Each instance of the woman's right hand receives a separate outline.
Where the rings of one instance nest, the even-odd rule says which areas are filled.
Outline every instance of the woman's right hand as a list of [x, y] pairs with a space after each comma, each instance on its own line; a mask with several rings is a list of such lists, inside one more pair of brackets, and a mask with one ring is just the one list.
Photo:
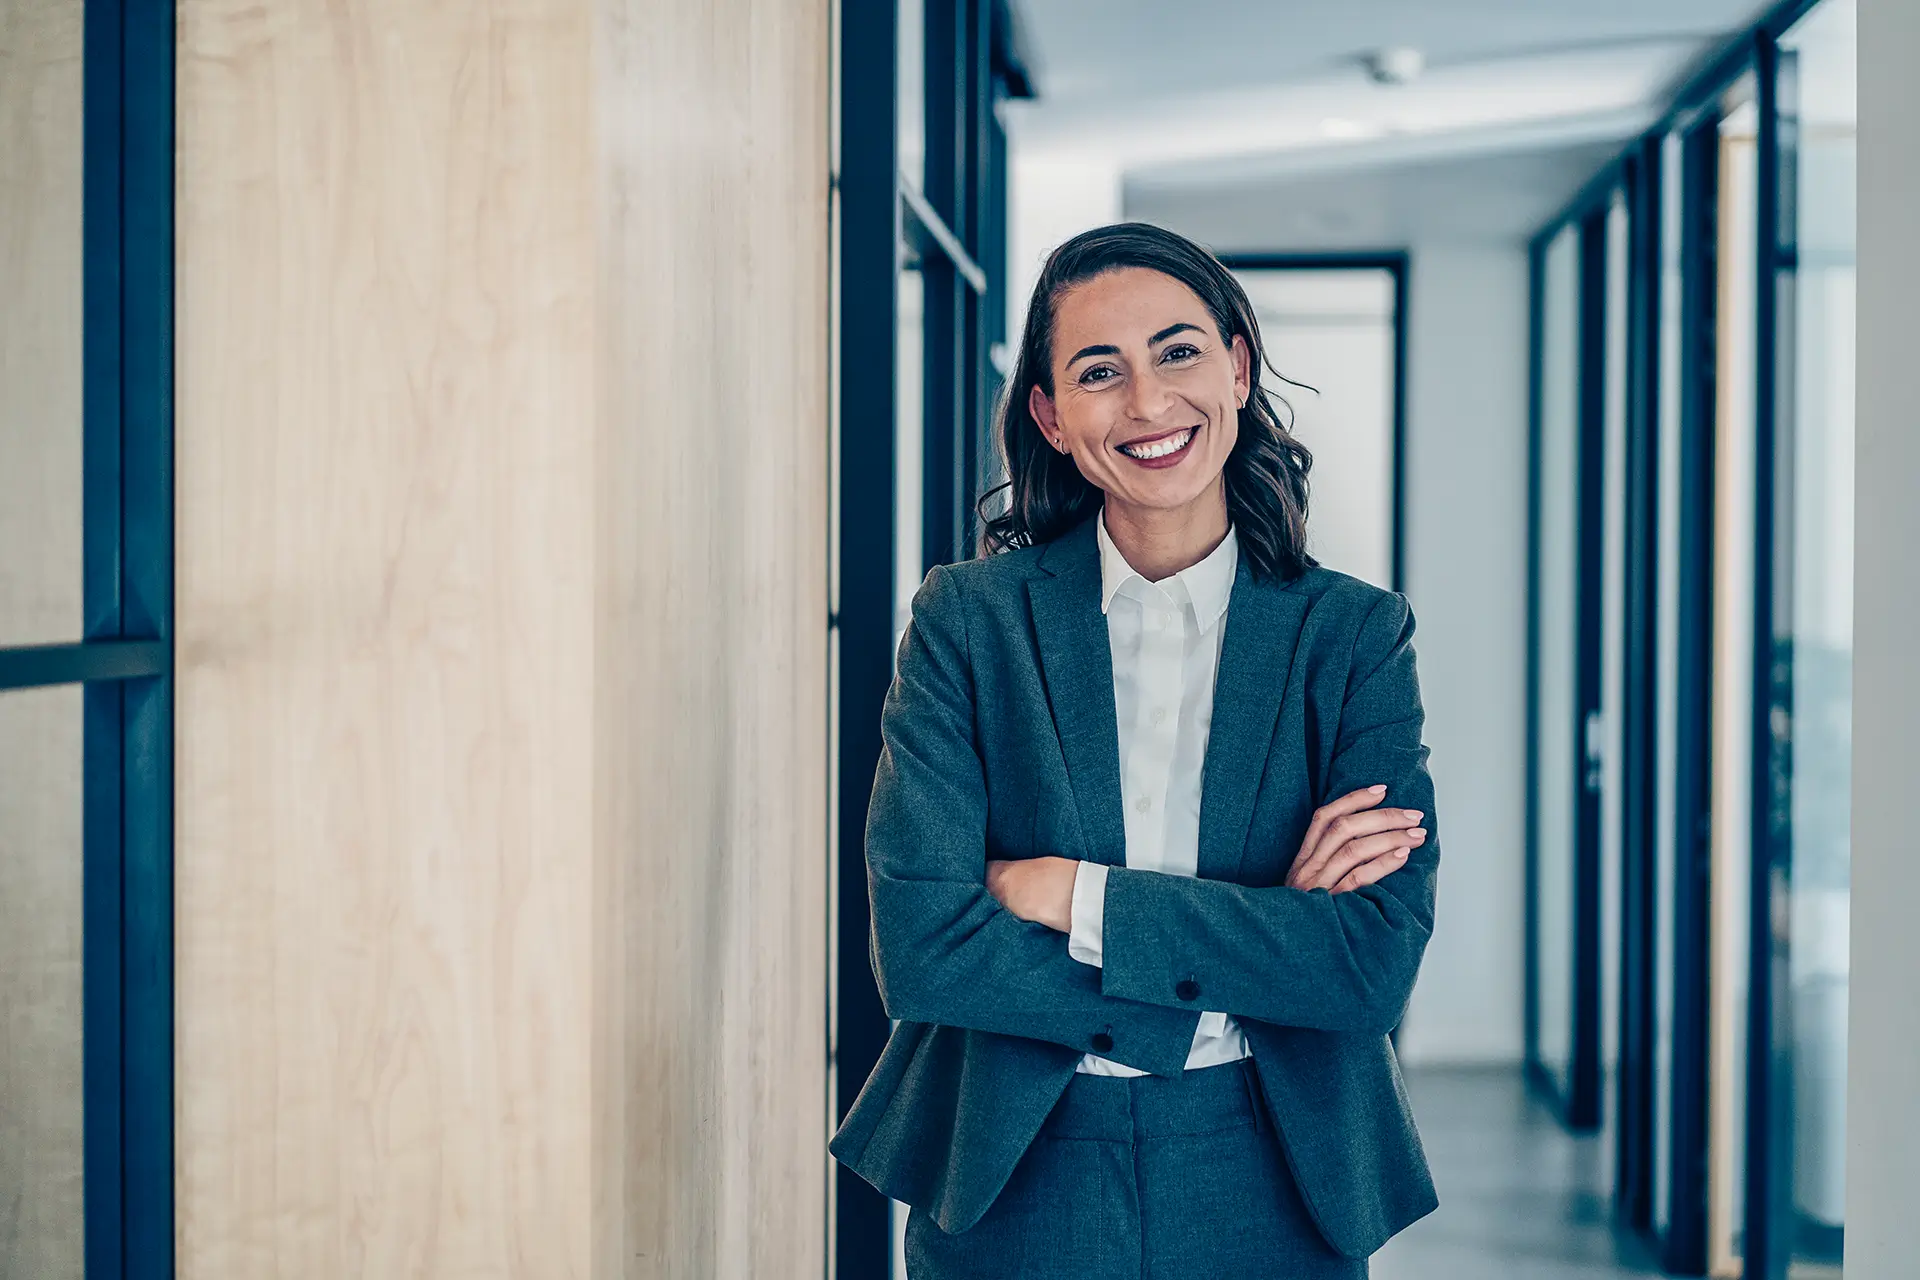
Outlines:
[[1317, 808], [1284, 884], [1302, 890], [1324, 888], [1337, 895], [1374, 883], [1405, 864], [1409, 851], [1423, 843], [1428, 832], [1417, 825], [1424, 815], [1419, 811], [1396, 808], [1377, 809], [1386, 794], [1384, 785], [1354, 791]]

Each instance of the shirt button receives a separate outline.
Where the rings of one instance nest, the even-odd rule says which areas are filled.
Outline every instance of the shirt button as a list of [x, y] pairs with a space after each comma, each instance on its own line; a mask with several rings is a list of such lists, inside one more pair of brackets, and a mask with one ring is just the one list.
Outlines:
[[1150, 719], [1152, 725], [1157, 726], [1163, 722], [1166, 714], [1165, 709], [1156, 707], [1152, 711]]
[[1135, 806], [1137, 811], [1143, 813], [1147, 812], [1151, 806], [1151, 801], [1149, 797], [1145, 796], [1141, 796], [1136, 799]]

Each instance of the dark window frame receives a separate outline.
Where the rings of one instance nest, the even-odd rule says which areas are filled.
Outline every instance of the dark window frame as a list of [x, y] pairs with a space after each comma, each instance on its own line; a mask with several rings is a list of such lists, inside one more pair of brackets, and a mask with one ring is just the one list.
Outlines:
[[[843, 0], [839, 21], [838, 301], [837, 446], [834, 462], [838, 539], [829, 625], [834, 651], [836, 849], [831, 893], [833, 970], [827, 1035], [834, 1120], [844, 1119], [878, 1059], [891, 1029], [871, 973], [864, 835], [868, 801], [880, 751], [880, 711], [893, 675], [899, 272], [918, 268], [924, 282], [922, 448], [923, 569], [973, 556], [978, 533], [973, 499], [996, 480], [997, 452], [988, 420], [999, 389], [1006, 331], [1007, 145], [996, 107], [1004, 98], [1032, 96], [1018, 23], [1006, 0], [926, 0], [924, 31], [926, 159], [924, 190], [899, 172], [897, 0]], [[893, 1248], [887, 1199], [842, 1165], [834, 1167], [827, 1263], [842, 1280], [881, 1280], [890, 1274]]]
[[[1784, 0], [1697, 70], [1660, 121], [1630, 143], [1538, 234], [1532, 261], [1535, 339], [1532, 366], [1536, 457], [1530, 465], [1529, 543], [1538, 549], [1539, 247], [1567, 222], [1582, 219], [1635, 166], [1646, 189], [1658, 191], [1660, 141], [1671, 133], [1681, 137], [1681, 527], [1667, 535], [1680, 539], [1678, 714], [1674, 883], [1651, 882], [1652, 788], [1658, 785], [1651, 718], [1659, 697], [1647, 645], [1657, 547], [1655, 450], [1649, 442], [1659, 391], [1657, 351], [1661, 249], [1657, 204], [1643, 197], [1631, 207], [1647, 226], [1635, 239], [1632, 315], [1643, 331], [1629, 333], [1630, 356], [1645, 366], [1645, 377], [1632, 377], [1629, 432], [1629, 675], [1623, 805], [1626, 837], [1645, 836], [1643, 868], [1630, 848], [1623, 879], [1622, 1060], [1616, 1199], [1625, 1221], [1652, 1237], [1667, 1269], [1692, 1273], [1704, 1269], [1707, 1254], [1708, 962], [1709, 937], [1708, 764], [1716, 331], [1717, 132], [1723, 94], [1749, 74], [1756, 87], [1758, 181], [1754, 405], [1756, 557], [1752, 617], [1751, 823], [1748, 967], [1743, 1264], [1756, 1280], [1785, 1280], [1793, 1251], [1791, 1031], [1785, 981], [1791, 938], [1780, 929], [1792, 885], [1791, 402], [1782, 379], [1792, 376], [1779, 322], [1791, 306], [1795, 251], [1790, 183], [1795, 154], [1791, 123], [1791, 61], [1779, 39], [1821, 0]], [[1651, 930], [1663, 902], [1674, 912], [1674, 1022], [1667, 1231], [1652, 1226], [1650, 1045], [1653, 1032]], [[1527, 959], [1529, 1060], [1535, 1040], [1535, 902], [1530, 836]], [[1529, 832], [1534, 822], [1534, 694], [1538, 635], [1529, 606]]]

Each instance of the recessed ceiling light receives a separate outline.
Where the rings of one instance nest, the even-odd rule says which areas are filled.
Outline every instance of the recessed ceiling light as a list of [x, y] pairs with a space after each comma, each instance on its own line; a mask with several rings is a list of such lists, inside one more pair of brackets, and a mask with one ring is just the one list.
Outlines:
[[1366, 54], [1362, 61], [1370, 76], [1376, 83], [1394, 85], [1408, 84], [1424, 71], [1424, 55], [1420, 50], [1409, 47], [1387, 47]]

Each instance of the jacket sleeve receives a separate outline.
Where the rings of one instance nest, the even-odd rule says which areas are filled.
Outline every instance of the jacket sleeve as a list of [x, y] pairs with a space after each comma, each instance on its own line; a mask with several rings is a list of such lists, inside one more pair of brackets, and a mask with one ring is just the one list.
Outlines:
[[1109, 871], [1104, 913], [1102, 988], [1107, 994], [1179, 1008], [1209, 1008], [1276, 1024], [1335, 1031], [1389, 1032], [1404, 1013], [1433, 924], [1439, 841], [1415, 664], [1413, 615], [1403, 595], [1389, 592], [1374, 604], [1357, 636], [1326, 789], [1318, 803], [1382, 782], [1388, 789], [1381, 805], [1422, 810], [1429, 836], [1403, 866], [1372, 885], [1340, 895], [1284, 887], [1256, 887], [1120, 868]]
[[976, 719], [964, 606], [956, 573], [936, 566], [918, 591], [882, 716], [882, 747], [866, 827], [874, 970], [884, 1007], [892, 1017], [1052, 1041], [1157, 1074], [1176, 1075], [1183, 1069], [1198, 1021], [1198, 1011], [1103, 994], [1100, 971], [1069, 958], [1065, 935], [1010, 914], [985, 888], [987, 793], [984, 770], [974, 743]]

